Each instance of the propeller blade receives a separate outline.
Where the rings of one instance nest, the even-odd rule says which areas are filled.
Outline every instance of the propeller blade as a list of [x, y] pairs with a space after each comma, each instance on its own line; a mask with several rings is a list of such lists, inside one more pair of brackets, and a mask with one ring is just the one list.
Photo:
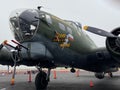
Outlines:
[[114, 38], [118, 37], [113, 34], [108, 32], [101, 29], [96, 28], [94, 27], [88, 26], [84, 26], [83, 29], [87, 31], [91, 32], [98, 35], [108, 37], [116, 37]]

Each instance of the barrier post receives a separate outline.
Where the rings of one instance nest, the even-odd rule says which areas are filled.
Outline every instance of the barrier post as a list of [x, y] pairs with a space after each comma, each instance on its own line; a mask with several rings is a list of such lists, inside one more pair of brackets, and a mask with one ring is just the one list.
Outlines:
[[57, 76], [56, 71], [55, 69], [53, 72], [53, 76], [55, 80], [57, 78], [56, 74]]
[[80, 70], [78, 69], [76, 72], [76, 77], [79, 77]]
[[29, 75], [28, 78], [28, 82], [31, 83], [32, 82], [31, 71], [29, 71], [28, 74]]

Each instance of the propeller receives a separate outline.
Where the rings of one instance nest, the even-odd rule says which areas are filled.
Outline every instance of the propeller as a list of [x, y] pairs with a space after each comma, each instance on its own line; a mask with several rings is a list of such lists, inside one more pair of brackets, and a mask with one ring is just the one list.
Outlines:
[[84, 26], [83, 29], [95, 34], [102, 36], [107, 37], [106, 44], [106, 46], [111, 52], [116, 54], [117, 52], [119, 55], [117, 56], [120, 56], [120, 38], [119, 36], [120, 32], [120, 28], [116, 28], [116, 29], [111, 32], [113, 33], [108, 32], [104, 30], [93, 27], [89, 26]]
[[109, 37], [118, 38], [118, 36], [116, 36], [113, 34], [104, 30], [93, 27], [89, 26], [84, 26], [83, 29], [95, 34], [106, 37]]

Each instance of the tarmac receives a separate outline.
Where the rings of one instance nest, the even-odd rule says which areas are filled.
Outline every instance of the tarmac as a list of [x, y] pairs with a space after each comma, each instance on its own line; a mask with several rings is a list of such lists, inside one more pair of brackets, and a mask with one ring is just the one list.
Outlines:
[[[115, 76], [112, 78], [111, 78], [106, 74], [105, 78], [101, 80], [100, 80], [96, 78], [95, 79], [94, 73], [90, 72], [82, 71], [79, 72], [79, 77], [76, 77], [76, 73], [72, 73], [67, 71], [68, 72], [64, 71], [57, 71], [56, 75], [56, 79], [54, 79], [54, 75], [53, 74], [55, 73], [51, 72], [51, 79], [48, 85], [47, 90], [120, 90], [120, 71], [112, 74]], [[11, 85], [10, 83], [11, 77], [11, 75], [2, 75], [1, 73], [0, 78], [0, 90], [36, 90], [35, 86], [34, 81], [36, 74], [32, 74], [32, 82], [29, 83], [28, 81], [29, 79], [27, 74], [17, 74], [15, 80], [15, 85]], [[91, 85], [93, 86], [90, 86]]]

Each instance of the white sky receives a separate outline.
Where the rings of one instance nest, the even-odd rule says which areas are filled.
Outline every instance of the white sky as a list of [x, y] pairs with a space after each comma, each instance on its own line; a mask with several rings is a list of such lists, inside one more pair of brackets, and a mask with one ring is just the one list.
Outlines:
[[[120, 10], [119, 10], [115, 8], [110, 7], [109, 1], [115, 1], [113, 0], [2, 0], [0, 4], [0, 9], [1, 13], [0, 14], [0, 42], [2, 42], [4, 40], [9, 40], [13, 39], [12, 34], [10, 31], [9, 24], [9, 16], [12, 11], [21, 8], [37, 8], [37, 6], [41, 5], [45, 8], [41, 9], [49, 12], [63, 19], [69, 20], [78, 21], [83, 25], [89, 25], [97, 27], [103, 29], [107, 30], [105, 31], [110, 31], [115, 28], [120, 26]], [[98, 46], [105, 46], [105, 38], [93, 34], [89, 34]], [[105, 2], [106, 1], [108, 2]]]

